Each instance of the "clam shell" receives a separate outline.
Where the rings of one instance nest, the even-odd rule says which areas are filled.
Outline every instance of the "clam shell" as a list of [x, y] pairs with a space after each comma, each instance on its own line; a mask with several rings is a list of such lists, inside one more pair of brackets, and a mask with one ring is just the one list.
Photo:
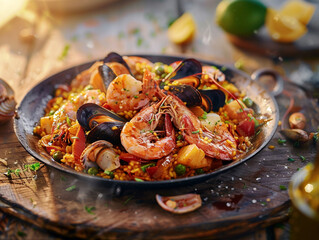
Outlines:
[[0, 80], [0, 124], [2, 124], [8, 121], [14, 116], [15, 112], [16, 102], [13, 95], [14, 93], [10, 86], [4, 81], [1, 78]]
[[157, 194], [156, 196], [156, 200], [159, 205], [165, 210], [173, 213], [180, 214], [181, 214], [193, 211], [202, 206], [202, 202], [201, 198], [199, 194], [187, 194], [175, 196], [161, 196]]

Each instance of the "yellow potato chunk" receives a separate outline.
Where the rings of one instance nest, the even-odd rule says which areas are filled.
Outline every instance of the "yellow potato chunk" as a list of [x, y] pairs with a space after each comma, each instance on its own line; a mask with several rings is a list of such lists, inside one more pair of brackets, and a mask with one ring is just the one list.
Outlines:
[[40, 124], [41, 128], [45, 131], [46, 134], [50, 134], [52, 130], [53, 117], [51, 116], [45, 116], [47, 117], [42, 117], [40, 120]]
[[196, 169], [205, 167], [209, 166], [210, 162], [205, 158], [205, 154], [203, 150], [199, 149], [195, 144], [191, 144], [191, 145], [184, 146], [178, 153], [177, 160], [177, 162], [184, 165], [189, 167], [193, 169]]

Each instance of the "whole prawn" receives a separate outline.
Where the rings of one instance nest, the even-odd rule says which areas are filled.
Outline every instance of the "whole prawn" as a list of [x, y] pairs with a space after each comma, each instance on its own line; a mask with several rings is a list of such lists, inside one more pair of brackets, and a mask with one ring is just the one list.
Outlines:
[[233, 159], [236, 154], [237, 145], [236, 141], [232, 135], [228, 130], [225, 124], [221, 122], [216, 125], [213, 133], [201, 125], [200, 121], [185, 105], [180, 99], [175, 96], [171, 95], [166, 97], [167, 98], [163, 105], [165, 108], [165, 105], [170, 106], [164, 111], [171, 115], [174, 125], [181, 131], [184, 138], [189, 144], [196, 144], [199, 148], [203, 150], [207, 156], [219, 159], [225, 160], [229, 160]]
[[[176, 145], [175, 138], [175, 132], [172, 123], [168, 114], [164, 114], [161, 110], [161, 106], [165, 98], [164, 98], [159, 102], [143, 109], [128, 122], [124, 126], [121, 133], [121, 142], [127, 152], [132, 154], [138, 157], [148, 160], [159, 159], [168, 155], [173, 151]], [[162, 114], [166, 115], [165, 116], [165, 137], [159, 138], [155, 130], [159, 122], [159, 120]]]

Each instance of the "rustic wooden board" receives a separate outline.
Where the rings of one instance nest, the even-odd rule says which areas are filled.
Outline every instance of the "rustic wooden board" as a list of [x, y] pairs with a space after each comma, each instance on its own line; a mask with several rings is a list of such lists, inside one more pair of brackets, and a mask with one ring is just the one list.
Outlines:
[[[11, 180], [1, 173], [0, 180], [0, 200], [11, 207], [1, 210], [47, 230], [69, 237], [78, 237], [83, 238], [90, 237], [131, 238], [162, 238], [173, 239], [192, 238], [196, 239], [208, 237], [212, 239], [222, 237], [234, 237], [287, 219], [290, 201], [286, 190], [280, 190], [279, 185], [287, 186], [293, 173], [313, 159], [315, 152], [314, 144], [307, 144], [297, 148], [289, 142], [281, 146], [277, 142], [278, 138], [282, 136], [277, 132], [269, 144], [276, 146], [273, 150], [265, 148], [253, 158], [235, 168], [210, 179], [202, 183], [182, 187], [151, 190], [123, 189], [116, 186], [95, 186], [72, 175], [66, 174], [44, 165], [36, 173], [29, 171], [22, 171], [20, 176], [13, 175]], [[0, 140], [1, 158], [6, 159], [11, 169], [23, 168], [24, 164], [33, 163], [37, 161], [29, 156], [19, 144], [12, 129], [12, 122], [0, 127]], [[199, 193], [203, 201], [202, 207], [191, 213], [180, 215], [176, 215], [166, 212], [158, 206], [155, 200], [155, 194], [168, 195], [176, 195], [186, 193]], [[315, 129], [318, 124], [318, 112], [316, 103], [308, 99], [304, 92], [292, 85], [286, 84], [285, 88], [294, 93], [296, 103], [313, 121], [308, 123], [308, 129]], [[289, 102], [287, 96], [283, 95], [277, 98], [282, 115]], [[90, 215], [84, 207], [96, 207]], [[7, 166], [0, 165], [0, 173], [6, 172]], [[65, 190], [72, 185], [76, 186], [75, 190], [69, 191]], [[306, 161], [301, 161], [300, 155], [306, 157]], [[288, 157], [295, 158], [294, 162], [288, 161]]]

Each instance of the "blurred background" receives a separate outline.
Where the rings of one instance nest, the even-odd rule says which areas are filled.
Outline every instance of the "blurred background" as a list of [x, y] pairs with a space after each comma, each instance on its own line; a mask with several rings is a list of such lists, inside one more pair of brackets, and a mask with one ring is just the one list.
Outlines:
[[[127, 54], [145, 53], [150, 54], [185, 55], [235, 66], [250, 73], [261, 67], [273, 67], [299, 84], [306, 82], [311, 86], [317, 85], [319, 68], [316, 59], [319, 47], [318, 30], [317, 11], [315, 7], [317, 3], [313, 3], [315, 12], [305, 12], [306, 16], [314, 16], [304, 24], [306, 28], [294, 25], [292, 30], [296, 35], [284, 43], [271, 39], [271, 33], [267, 31], [266, 13], [267, 9], [274, 9], [279, 11], [288, 1], [261, 1], [262, 6], [245, 6], [245, 1], [237, 6], [221, 7], [218, 17], [215, 10], [221, 1], [197, 0], [182, 0], [178, 1], [164, 0], [157, 1], [137, 0], [130, 1], [124, 0], [32, 0], [18, 0], [12, 1], [0, 0], [1, 7], [0, 12], [0, 77], [4, 79], [15, 89], [25, 85], [24, 92], [17, 96], [18, 100], [35, 84], [50, 74], [64, 68], [85, 62], [101, 58], [111, 51]], [[176, 19], [184, 13], [190, 13], [192, 24], [186, 19], [173, 28], [173, 37], [169, 36], [168, 29]], [[237, 21], [233, 22], [232, 16], [239, 13], [247, 17], [239, 19], [239, 26]], [[238, 29], [239, 35], [226, 33], [230, 28], [230, 32]], [[181, 33], [182, 25], [186, 25], [186, 33]], [[174, 35], [182, 34], [182, 39], [174, 39]], [[291, 10], [292, 14], [296, 14], [296, 10]], [[247, 35], [241, 36], [242, 31]], [[279, 31], [286, 31], [285, 27]], [[242, 19], [247, 21], [241, 23]]]

